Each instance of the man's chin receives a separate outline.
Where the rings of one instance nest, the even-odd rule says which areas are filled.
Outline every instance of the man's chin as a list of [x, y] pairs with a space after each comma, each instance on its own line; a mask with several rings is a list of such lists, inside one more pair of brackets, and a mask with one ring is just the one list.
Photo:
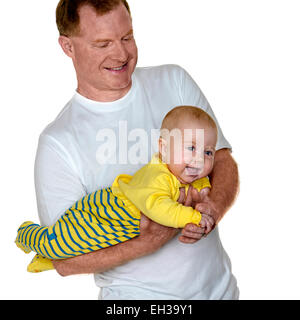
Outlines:
[[117, 91], [120, 90], [127, 90], [129, 91], [132, 85], [132, 82], [131, 77], [128, 76], [128, 78], [120, 81], [115, 81], [111, 83], [111, 87], [112, 89]]

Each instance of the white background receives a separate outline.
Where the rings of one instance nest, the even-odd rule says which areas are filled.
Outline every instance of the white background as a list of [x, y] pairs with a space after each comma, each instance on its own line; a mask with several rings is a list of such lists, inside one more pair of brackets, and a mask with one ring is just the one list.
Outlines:
[[[239, 164], [241, 185], [240, 195], [234, 206], [220, 223], [220, 231], [223, 244], [231, 259], [234, 273], [238, 280], [241, 299], [300, 299], [300, 269], [299, 230], [300, 218], [299, 201], [300, 195], [298, 110], [300, 106], [300, 38], [299, 0], [130, 0], [136, 39], [139, 49], [139, 67], [169, 63], [178, 64], [185, 68], [198, 83], [211, 104], [225, 135], [233, 147], [233, 155]], [[58, 0], [41, 0], [22, 1], [5, 1], [1, 7], [0, 19], [1, 45], [0, 58], [1, 112], [1, 215], [0, 234], [1, 240], [0, 299], [97, 299], [98, 290], [91, 275], [75, 276], [62, 278], [53, 271], [36, 274], [26, 273], [26, 267], [33, 255], [26, 255], [14, 245], [17, 227], [25, 220], [38, 221], [33, 178], [33, 166], [39, 134], [48, 123], [52, 121], [72, 95], [76, 87], [75, 75], [71, 62], [63, 53], [57, 43], [58, 35], [55, 24], [55, 10]]]

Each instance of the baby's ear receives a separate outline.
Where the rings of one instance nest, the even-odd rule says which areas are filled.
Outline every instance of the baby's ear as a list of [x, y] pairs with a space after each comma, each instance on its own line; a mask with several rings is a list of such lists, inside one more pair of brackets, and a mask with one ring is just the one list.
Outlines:
[[167, 152], [167, 144], [165, 140], [161, 137], [159, 139], [159, 153], [161, 158], [163, 162], [166, 162]]

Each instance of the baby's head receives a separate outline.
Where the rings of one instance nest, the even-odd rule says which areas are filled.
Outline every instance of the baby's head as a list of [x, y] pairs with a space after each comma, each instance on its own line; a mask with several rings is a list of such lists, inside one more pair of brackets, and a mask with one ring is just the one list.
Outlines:
[[159, 155], [161, 160], [166, 164], [173, 175], [183, 184], [189, 184], [196, 180], [206, 176], [212, 171], [214, 162], [215, 149], [217, 141], [217, 128], [213, 119], [205, 112], [199, 108], [191, 106], [180, 106], [171, 110], [165, 117], [162, 123], [159, 142]]

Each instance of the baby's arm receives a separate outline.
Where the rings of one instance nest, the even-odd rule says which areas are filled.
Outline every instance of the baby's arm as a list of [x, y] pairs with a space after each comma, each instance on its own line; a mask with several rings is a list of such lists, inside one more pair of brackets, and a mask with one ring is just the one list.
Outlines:
[[142, 212], [152, 220], [158, 223], [169, 227], [178, 228], [184, 228], [187, 223], [193, 223], [199, 225], [201, 218], [201, 214], [197, 211], [191, 207], [187, 207], [181, 204], [169, 197], [169, 195], [163, 195], [160, 191], [156, 194], [152, 194], [146, 201], [146, 209]]
[[178, 228], [184, 228], [187, 223], [193, 223], [199, 225], [201, 218], [201, 214], [190, 206], [185, 206], [177, 202], [176, 195], [175, 186], [172, 185], [172, 181], [168, 176], [163, 174], [157, 177], [150, 182], [148, 186], [144, 186], [141, 188], [135, 188], [133, 192], [127, 193], [126, 196], [136, 205], [139, 210], [152, 220], [158, 223], [169, 227]]

